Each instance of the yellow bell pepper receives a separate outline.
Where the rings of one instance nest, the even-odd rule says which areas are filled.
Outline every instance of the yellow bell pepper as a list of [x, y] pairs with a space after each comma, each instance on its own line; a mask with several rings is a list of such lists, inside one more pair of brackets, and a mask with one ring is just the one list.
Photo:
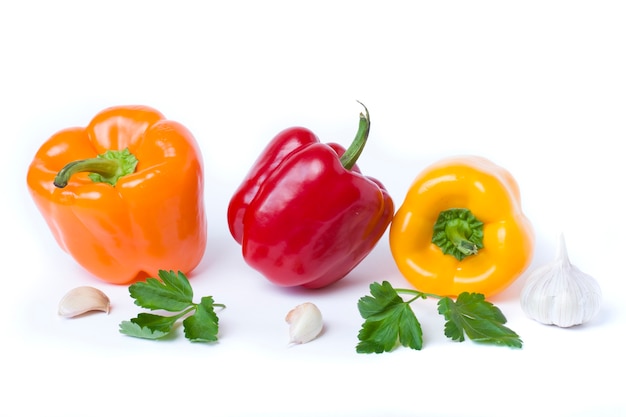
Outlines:
[[484, 158], [475, 156], [466, 156], [441, 160], [422, 171], [412, 184], [403, 203], [396, 213], [392, 221], [389, 234], [391, 253], [402, 275], [419, 291], [442, 296], [456, 296], [464, 291], [481, 293], [488, 297], [501, 292], [516, 280], [530, 265], [534, 249], [534, 235], [532, 226], [522, 211], [518, 184], [508, 171]]

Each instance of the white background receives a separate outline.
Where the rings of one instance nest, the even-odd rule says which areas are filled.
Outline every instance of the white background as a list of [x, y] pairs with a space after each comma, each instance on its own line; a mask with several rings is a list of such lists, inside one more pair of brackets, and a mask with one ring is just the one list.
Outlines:
[[[22, 416], [201, 415], [240, 416], [554, 416], [624, 416], [624, 338], [624, 158], [621, 146], [626, 136], [626, 6], [620, 1], [442, 1], [436, 2], [364, 1], [266, 2], [116, 1], [22, 1], [0, 3], [0, 116], [4, 149], [1, 156], [3, 206], [2, 225], [2, 333], [0, 415]], [[605, 294], [601, 313], [590, 324], [570, 329], [543, 326], [525, 317], [518, 302], [524, 277], [493, 300], [525, 342], [523, 350], [450, 342], [443, 334], [443, 321], [430, 299], [413, 306], [426, 334], [422, 352], [402, 348], [384, 355], [360, 355], [354, 352], [361, 321], [355, 305], [373, 281], [387, 280], [400, 287], [408, 286], [392, 262], [386, 234], [375, 250], [356, 270], [335, 286], [319, 291], [276, 288], [246, 266], [225, 222], [228, 200], [262, 148], [279, 130], [296, 124], [311, 128], [323, 140], [348, 144], [355, 134], [360, 110], [357, 99], [368, 105], [372, 120], [371, 137], [358, 165], [364, 173], [383, 181], [398, 207], [419, 170], [442, 157], [466, 153], [482, 155], [507, 168], [520, 184], [525, 212], [534, 224], [537, 242], [532, 268], [553, 260], [559, 233], [564, 232], [572, 262], [598, 280]], [[88, 275], [59, 249], [28, 194], [25, 181], [27, 167], [39, 146], [60, 128], [85, 125], [101, 108], [123, 104], [147, 104], [189, 127], [199, 142], [204, 155], [209, 240], [205, 258], [191, 278], [197, 296], [212, 295], [228, 307], [220, 313], [220, 341], [211, 345], [190, 343], [181, 335], [159, 343], [119, 335], [118, 323], [139, 313], [125, 287], [108, 285]], [[56, 315], [58, 301], [69, 289], [82, 285], [98, 286], [112, 298], [112, 312], [67, 320]], [[326, 329], [319, 339], [306, 345], [287, 347], [286, 312], [303, 301], [314, 301], [324, 313]]]

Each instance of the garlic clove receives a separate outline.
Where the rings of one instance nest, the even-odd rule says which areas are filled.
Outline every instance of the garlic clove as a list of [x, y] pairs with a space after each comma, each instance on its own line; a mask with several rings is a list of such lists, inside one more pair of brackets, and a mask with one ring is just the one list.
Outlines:
[[59, 304], [58, 313], [60, 316], [67, 317], [75, 317], [90, 311], [102, 311], [108, 314], [110, 307], [110, 301], [106, 294], [96, 288], [87, 286], [82, 286], [70, 290], [61, 300]]
[[602, 296], [600, 286], [593, 277], [585, 273], [571, 263], [568, 256], [564, 238], [561, 234], [559, 248], [556, 259], [548, 264], [538, 268], [529, 275], [522, 290], [520, 301], [523, 311], [531, 318], [541, 323], [561, 327], [570, 327], [588, 322], [596, 316], [600, 308]]
[[285, 319], [290, 326], [289, 331], [290, 339], [289, 344], [300, 344], [307, 343], [313, 340], [321, 333], [323, 326], [323, 320], [321, 312], [315, 304], [307, 302], [297, 306], [288, 313]]

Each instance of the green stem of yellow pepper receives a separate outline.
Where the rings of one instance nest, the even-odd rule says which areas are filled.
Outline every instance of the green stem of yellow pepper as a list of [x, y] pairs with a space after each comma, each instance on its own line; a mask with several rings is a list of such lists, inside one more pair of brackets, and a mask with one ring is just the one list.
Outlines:
[[432, 243], [436, 244], [445, 254], [449, 254], [461, 261], [468, 256], [477, 254], [479, 249], [483, 248], [483, 223], [474, 216], [468, 209], [460, 208], [453, 208], [441, 212], [434, 226], [433, 233]]

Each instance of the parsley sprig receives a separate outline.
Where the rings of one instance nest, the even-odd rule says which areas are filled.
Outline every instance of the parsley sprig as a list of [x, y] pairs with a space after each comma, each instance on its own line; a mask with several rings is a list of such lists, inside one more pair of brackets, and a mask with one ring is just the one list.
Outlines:
[[[522, 341], [516, 333], [505, 326], [506, 319], [498, 307], [485, 300], [484, 294], [463, 292], [457, 297], [456, 301], [449, 297], [443, 297], [409, 289], [395, 289], [387, 280], [381, 283], [371, 283], [370, 288], [371, 296], [364, 296], [358, 302], [358, 308], [361, 315], [365, 320], [358, 334], [359, 343], [356, 347], [357, 353], [377, 353], [390, 352], [399, 345], [420, 351], [424, 342], [421, 326], [410, 305], [416, 299], [438, 298], [438, 313], [445, 318], [444, 334], [452, 340], [462, 342], [466, 336], [475, 342], [517, 348], [522, 348]], [[405, 301], [399, 294], [413, 295], [410, 299]]]
[[148, 278], [143, 282], [137, 282], [129, 286], [130, 296], [135, 299], [135, 305], [151, 310], [161, 310], [179, 313], [174, 315], [168, 316], [146, 313], [140, 313], [134, 318], [129, 321], [122, 321], [119, 326], [120, 333], [134, 337], [150, 339], [158, 339], [171, 333], [176, 322], [184, 317], [182, 322], [186, 338], [193, 342], [212, 342], [217, 340], [218, 326], [218, 318], [214, 310], [215, 306], [223, 309], [226, 305], [215, 303], [211, 296], [202, 297], [199, 304], [193, 303], [193, 290], [186, 276], [181, 272], [159, 270], [158, 278]]

